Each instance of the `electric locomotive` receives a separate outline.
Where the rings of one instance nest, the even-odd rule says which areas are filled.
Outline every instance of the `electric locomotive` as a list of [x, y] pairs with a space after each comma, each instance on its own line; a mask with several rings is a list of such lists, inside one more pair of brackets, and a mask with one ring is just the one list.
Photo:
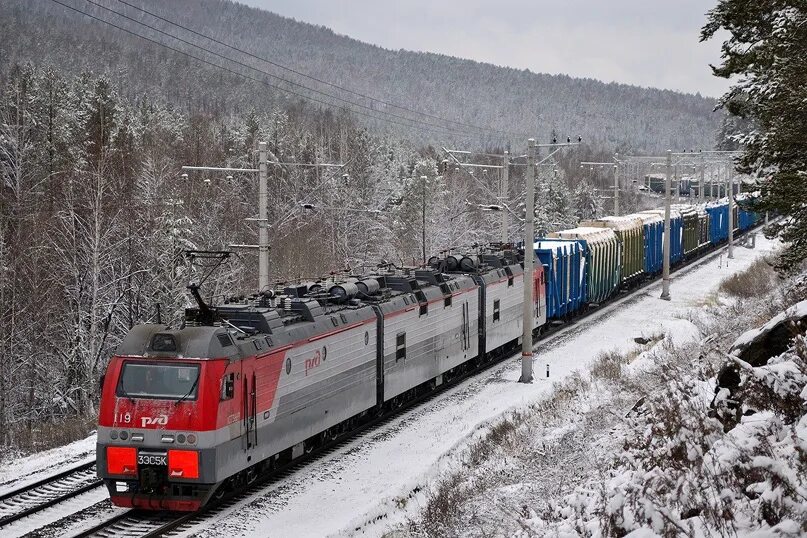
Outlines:
[[[521, 334], [521, 302], [524, 271], [517, 255], [462, 258], [464, 270], [452, 273], [444, 260], [436, 260], [433, 267], [388, 271], [375, 275], [300, 284], [211, 307], [202, 300], [198, 287], [190, 286], [198, 306], [187, 309], [183, 326], [175, 329], [158, 323], [134, 326], [115, 352], [103, 380], [97, 444], [97, 468], [115, 506], [193, 511], [220, 494], [355, 428], [360, 422], [445, 382], [497, 349], [516, 342]], [[536, 328], [544, 324], [543, 274], [539, 265], [534, 276]]]

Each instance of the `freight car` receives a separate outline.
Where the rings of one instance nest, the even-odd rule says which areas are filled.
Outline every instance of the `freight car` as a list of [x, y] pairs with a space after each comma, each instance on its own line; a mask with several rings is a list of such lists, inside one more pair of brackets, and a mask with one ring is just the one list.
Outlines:
[[[611, 298], [626, 283], [656, 275], [660, 271], [663, 224], [658, 210], [625, 217], [608, 218], [574, 229], [557, 232], [535, 241], [536, 264], [532, 283], [524, 282], [523, 251], [493, 248], [433, 258], [424, 266], [293, 285], [212, 306], [204, 302], [196, 285], [189, 288], [198, 306], [187, 309], [181, 327], [152, 324], [137, 325], [129, 332], [110, 361], [102, 383], [97, 444], [97, 468], [115, 505], [160, 510], [196, 510], [214, 497], [355, 428], [367, 421], [443, 384], [472, 367], [507, 354], [521, 342], [523, 285], [533, 286], [534, 335], [550, 321], [565, 320]], [[673, 263], [726, 241], [728, 205], [713, 203], [698, 211], [680, 207], [672, 212], [671, 242]], [[754, 214], [740, 212], [739, 231], [754, 224]]]

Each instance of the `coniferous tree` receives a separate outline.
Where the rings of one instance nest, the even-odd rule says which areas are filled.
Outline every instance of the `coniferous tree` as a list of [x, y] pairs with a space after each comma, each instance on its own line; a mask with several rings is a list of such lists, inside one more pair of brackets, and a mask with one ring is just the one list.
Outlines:
[[807, 3], [803, 0], [721, 0], [708, 14], [708, 22], [702, 30], [701, 40], [711, 39], [722, 28], [731, 34], [722, 46], [722, 64], [713, 68], [714, 75], [722, 77], [740, 76], [721, 102], [729, 112], [751, 123], [751, 130], [737, 139], [745, 150], [738, 165], [739, 171], [768, 179], [762, 184], [760, 211], [775, 211], [788, 217], [768, 227], [767, 234], [779, 234], [787, 244], [779, 263], [781, 269], [793, 268], [807, 257]]

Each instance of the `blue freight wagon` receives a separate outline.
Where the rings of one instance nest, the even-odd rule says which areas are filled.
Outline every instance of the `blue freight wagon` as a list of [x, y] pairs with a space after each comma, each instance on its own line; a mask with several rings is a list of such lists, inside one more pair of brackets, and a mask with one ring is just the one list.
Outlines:
[[709, 216], [709, 240], [713, 246], [728, 240], [728, 205], [727, 201], [718, 201], [705, 204], [705, 209]]
[[641, 218], [643, 224], [644, 246], [644, 270], [646, 274], [651, 275], [661, 272], [663, 263], [663, 240], [664, 222], [663, 217], [655, 214], [645, 213], [640, 213], [629, 216]]
[[[671, 229], [670, 240], [670, 260], [671, 264], [675, 264], [683, 258], [683, 220], [681, 215], [678, 211], [670, 209], [670, 225]], [[657, 215], [662, 218], [662, 228], [665, 209], [654, 209], [643, 211], [639, 214], [646, 214]], [[662, 242], [663, 240], [663, 229], [662, 231]]]
[[541, 238], [535, 242], [534, 247], [536, 256], [544, 268], [546, 296], [547, 319], [561, 319], [579, 310], [583, 304], [587, 302], [587, 288], [585, 276], [585, 260], [581, 243], [575, 240], [568, 240]]

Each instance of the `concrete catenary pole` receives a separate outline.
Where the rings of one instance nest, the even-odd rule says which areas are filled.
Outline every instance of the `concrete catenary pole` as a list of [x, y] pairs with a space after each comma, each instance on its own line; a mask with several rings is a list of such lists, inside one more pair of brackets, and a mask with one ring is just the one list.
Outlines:
[[615, 162], [614, 167], [614, 215], [618, 217], [620, 213], [619, 210], [619, 166], [618, 162], [619, 154], [615, 152], [614, 158]]
[[522, 370], [520, 382], [529, 383], [534, 379], [532, 371], [533, 365], [532, 337], [533, 319], [533, 301], [534, 246], [535, 174], [536, 146], [535, 139], [529, 138], [528, 144], [526, 171], [525, 233], [524, 240], [524, 290], [523, 297]]
[[728, 173], [727, 183], [728, 185], [727, 191], [728, 199], [728, 213], [729, 211], [728, 223], [729, 227], [728, 232], [728, 250], [727, 259], [734, 259], [734, 251], [733, 247], [734, 235], [734, 204], [733, 170], [731, 165], [727, 164], [726, 169]]
[[427, 176], [423, 175], [424, 176], [420, 176], [422, 191], [422, 230], [421, 228], [422, 236], [422, 262], [425, 266], [426, 262], [426, 188]]
[[670, 209], [671, 203], [672, 173], [672, 167], [671, 163], [672, 159], [671, 150], [668, 150], [666, 163], [665, 198], [664, 228], [663, 245], [663, 285], [661, 299], [670, 301], [670, 267], [671, 245], [670, 241], [671, 237]]
[[508, 212], [505, 207], [508, 201], [509, 185], [509, 170], [510, 160], [509, 151], [505, 151], [503, 158], [501, 176], [501, 198], [500, 203], [502, 207], [500, 218], [501, 218], [501, 232], [500, 239], [502, 243], [507, 243], [509, 235], [508, 231], [509, 227], [509, 217]]
[[258, 236], [259, 264], [259, 291], [265, 291], [269, 289], [269, 246], [268, 223], [268, 169], [267, 146], [267, 142], [259, 142], [259, 181], [258, 204], [259, 232]]

